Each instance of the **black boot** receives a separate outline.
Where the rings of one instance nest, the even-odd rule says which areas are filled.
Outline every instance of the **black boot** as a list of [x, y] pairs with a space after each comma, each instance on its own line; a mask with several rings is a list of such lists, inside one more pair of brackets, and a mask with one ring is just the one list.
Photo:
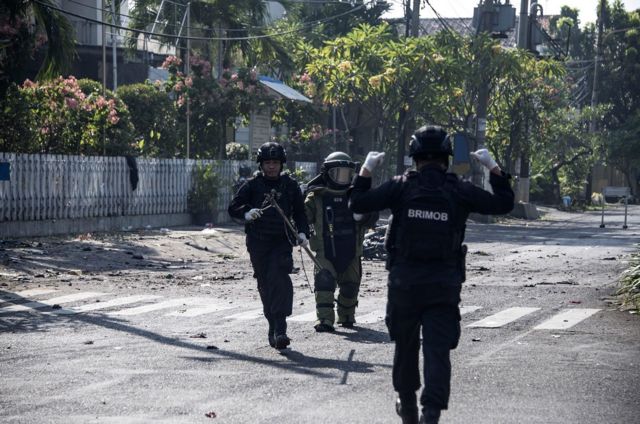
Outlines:
[[420, 420], [420, 424], [438, 424], [441, 413], [440, 409], [425, 407], [422, 411], [423, 415], [422, 415]]
[[274, 320], [272, 319], [268, 319], [269, 324], [268, 333], [268, 340], [269, 344], [271, 347], [275, 347], [276, 343], [275, 331], [275, 327]]
[[412, 405], [408, 403], [403, 403], [399, 397], [395, 403], [396, 413], [400, 416], [402, 420], [402, 424], [418, 424], [418, 409], [415, 403]]
[[278, 317], [274, 319], [275, 331], [274, 329], [275, 337], [275, 343], [274, 347], [277, 349], [284, 349], [289, 346], [291, 341], [286, 334], [287, 327], [286, 318], [284, 317]]

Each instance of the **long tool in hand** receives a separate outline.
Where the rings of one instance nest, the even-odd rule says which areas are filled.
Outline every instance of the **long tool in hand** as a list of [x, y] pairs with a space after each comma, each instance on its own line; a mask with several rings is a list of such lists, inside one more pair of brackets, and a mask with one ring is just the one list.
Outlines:
[[[289, 220], [286, 216], [284, 212], [277, 203], [275, 197], [276, 199], [276, 194], [275, 190], [272, 190], [270, 195], [267, 195], [266, 198], [270, 203], [277, 211], [281, 216], [288, 227], [297, 238], [297, 232]], [[319, 270], [324, 269], [308, 247], [303, 245], [298, 245], [303, 248], [308, 255], [313, 261], [316, 266]]]

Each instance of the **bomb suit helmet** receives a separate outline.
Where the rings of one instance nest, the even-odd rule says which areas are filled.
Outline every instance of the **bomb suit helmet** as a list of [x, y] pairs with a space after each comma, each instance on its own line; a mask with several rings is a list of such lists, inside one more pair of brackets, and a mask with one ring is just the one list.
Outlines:
[[357, 163], [352, 161], [351, 157], [346, 153], [338, 151], [330, 154], [326, 157], [322, 165], [321, 170], [326, 182], [330, 188], [339, 189], [344, 189], [349, 187], [357, 170]]

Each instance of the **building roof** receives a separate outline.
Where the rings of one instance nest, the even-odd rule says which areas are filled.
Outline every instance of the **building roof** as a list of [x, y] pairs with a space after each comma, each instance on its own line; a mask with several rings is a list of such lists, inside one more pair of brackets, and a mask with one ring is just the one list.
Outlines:
[[291, 100], [312, 103], [312, 101], [301, 93], [291, 87], [276, 79], [270, 77], [264, 76], [259, 76], [259, 82], [268, 88], [271, 92], [277, 96]]

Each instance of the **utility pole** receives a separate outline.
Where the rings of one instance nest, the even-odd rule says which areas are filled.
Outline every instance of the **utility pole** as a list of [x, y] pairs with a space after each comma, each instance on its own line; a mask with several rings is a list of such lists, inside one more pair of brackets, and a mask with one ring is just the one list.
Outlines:
[[[102, 0], [101, 5], [101, 33], [102, 39], [102, 92], [103, 98], [106, 98], [106, 79], [107, 81], [106, 72], [106, 42], [105, 13], [106, 7], [105, 0]], [[107, 154], [106, 153], [106, 132], [104, 124], [102, 126], [102, 135], [103, 155]]]
[[420, 9], [421, 0], [413, 0], [413, 10], [411, 16], [411, 36], [416, 37], [420, 36], [419, 35]]
[[[515, 202], [528, 202], [530, 185], [529, 176], [529, 165], [528, 167], [529, 155], [525, 153], [526, 148], [522, 148], [521, 153], [516, 160], [518, 164], [518, 178], [515, 190]], [[519, 21], [518, 30], [517, 47], [524, 50], [530, 50], [529, 39], [530, 41], [530, 28], [528, 11], [529, 7], [528, 0], [521, 0], [520, 5]], [[528, 125], [526, 124], [521, 129], [524, 133], [525, 142], [528, 142]]]
[[117, 50], [116, 27], [117, 23], [116, 18], [116, 10], [115, 6], [116, 0], [111, 0], [111, 6], [112, 22], [114, 25], [111, 32], [112, 54], [113, 79], [113, 91], [115, 95], [117, 87]]
[[[594, 109], [598, 103], [599, 63], [602, 59], [603, 49], [603, 40], [604, 22], [605, 4], [605, 0], [600, 0], [600, 9], [598, 19], [598, 27], [596, 47], [596, 54], [594, 62], [594, 71], [592, 92], [591, 101], [591, 108]], [[597, 129], [597, 124], [595, 114], [593, 114], [590, 121], [589, 132], [593, 134]]]

